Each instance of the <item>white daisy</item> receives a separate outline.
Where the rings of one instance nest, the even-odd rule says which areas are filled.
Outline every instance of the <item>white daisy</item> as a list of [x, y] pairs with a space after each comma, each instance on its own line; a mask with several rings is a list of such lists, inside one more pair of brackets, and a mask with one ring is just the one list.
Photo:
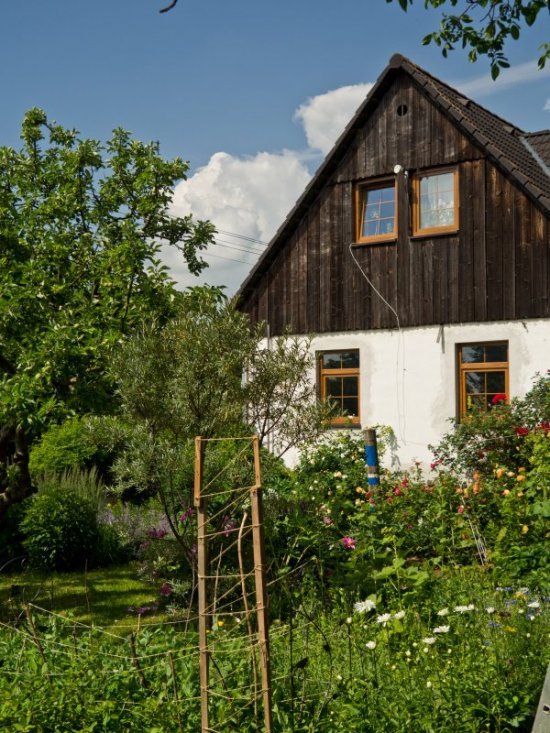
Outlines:
[[373, 610], [376, 606], [375, 602], [369, 599], [365, 599], [367, 600], [356, 602], [354, 605], [354, 611], [358, 613], [362, 613], [367, 612]]

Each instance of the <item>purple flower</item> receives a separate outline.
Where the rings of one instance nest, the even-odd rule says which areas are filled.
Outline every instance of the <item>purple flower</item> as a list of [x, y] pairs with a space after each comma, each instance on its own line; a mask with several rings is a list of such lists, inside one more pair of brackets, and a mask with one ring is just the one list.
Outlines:
[[356, 547], [356, 540], [348, 536], [344, 536], [341, 541], [344, 548], [350, 550], [354, 550]]
[[164, 596], [164, 597], [168, 597], [172, 594], [173, 590], [171, 584], [167, 582], [164, 582], [161, 586], [159, 590], [160, 594]]
[[179, 519], [181, 523], [185, 523], [188, 520], [193, 516], [193, 509], [190, 505], [183, 513], [180, 517]]
[[222, 525], [224, 537], [228, 537], [233, 530], [237, 528], [238, 524], [234, 519], [231, 519], [227, 514], [223, 518], [223, 523]]
[[150, 528], [147, 532], [147, 536], [152, 539], [161, 539], [167, 535], [168, 533], [167, 529], [163, 527], [157, 528]]

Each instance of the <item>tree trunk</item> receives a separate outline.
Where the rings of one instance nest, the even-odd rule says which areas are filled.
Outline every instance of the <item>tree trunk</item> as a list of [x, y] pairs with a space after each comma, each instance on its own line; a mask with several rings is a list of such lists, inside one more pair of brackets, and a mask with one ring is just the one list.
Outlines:
[[32, 492], [32, 483], [29, 470], [29, 451], [25, 432], [22, 426], [17, 426], [14, 432], [3, 428], [0, 432], [0, 451], [6, 454], [6, 443], [11, 437], [14, 445], [10, 469], [7, 475], [6, 484], [0, 493], [0, 524], [10, 506], [20, 502]]

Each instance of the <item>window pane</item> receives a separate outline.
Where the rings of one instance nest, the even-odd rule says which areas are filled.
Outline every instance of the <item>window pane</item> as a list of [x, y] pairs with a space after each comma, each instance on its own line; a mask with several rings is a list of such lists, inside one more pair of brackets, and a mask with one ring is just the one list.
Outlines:
[[481, 345], [472, 345], [468, 346], [463, 346], [461, 350], [463, 363], [479, 363], [484, 362], [484, 347]]
[[357, 378], [353, 376], [343, 377], [342, 382], [342, 391], [343, 395], [348, 396], [352, 396], [356, 397], [358, 395], [358, 391]]
[[485, 372], [467, 372], [465, 376], [466, 380], [465, 379], [466, 392], [469, 394], [477, 393], [481, 393], [485, 391]]
[[455, 220], [454, 199], [454, 173], [447, 173], [424, 176], [419, 178], [419, 229], [453, 226]]
[[365, 193], [365, 200], [367, 208], [371, 205], [381, 203], [383, 193], [388, 189], [368, 189]]
[[485, 410], [486, 408], [486, 399], [484, 395], [468, 395], [467, 399], [467, 403], [466, 407], [467, 411], [480, 410], [480, 409]]
[[356, 416], [358, 413], [358, 402], [357, 398], [348, 398], [350, 397], [342, 399], [342, 414], [349, 416]]
[[495, 394], [501, 394], [505, 393], [506, 388], [505, 375], [505, 371], [498, 371], [494, 372], [487, 372], [487, 392], [491, 394], [491, 398]]
[[364, 237], [377, 236], [379, 233], [379, 221], [375, 219], [370, 221], [365, 220], [363, 228], [362, 236]]
[[486, 362], [506, 362], [508, 358], [507, 350], [507, 344], [489, 344], [485, 346]]
[[362, 230], [360, 234], [365, 238], [378, 236], [382, 234], [392, 234], [395, 229], [395, 190], [393, 185], [376, 189], [368, 189], [364, 190], [363, 195]]
[[341, 366], [341, 353], [324, 353], [322, 359], [323, 357], [323, 368], [328, 369], [339, 369]]
[[341, 354], [342, 360], [342, 368], [359, 368], [359, 351], [350, 351], [348, 352], [344, 352]]
[[330, 377], [326, 377], [325, 381], [326, 391], [326, 397], [336, 397], [340, 398], [342, 394], [342, 377]]

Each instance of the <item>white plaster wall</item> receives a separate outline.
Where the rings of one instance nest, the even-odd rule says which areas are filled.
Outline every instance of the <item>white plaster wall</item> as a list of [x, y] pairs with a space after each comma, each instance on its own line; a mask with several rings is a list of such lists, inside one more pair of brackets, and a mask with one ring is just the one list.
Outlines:
[[[360, 350], [360, 404], [362, 428], [378, 424], [392, 426], [398, 442], [397, 458], [403, 469], [418, 460], [427, 465], [432, 462], [433, 456], [427, 445], [437, 443], [439, 439], [450, 427], [449, 418], [456, 417], [457, 401], [456, 345], [471, 342], [506, 340], [509, 345], [509, 384], [511, 397], [524, 395], [532, 385], [532, 379], [537, 372], [545, 373], [550, 367], [550, 320], [527, 320], [514, 322], [499, 322], [437, 326], [404, 329], [338, 333], [316, 336], [312, 341], [313, 351], [356, 349]], [[287, 457], [292, 464], [297, 457], [295, 453]], [[316, 373], [312, 370], [311, 379], [316, 380]]]

